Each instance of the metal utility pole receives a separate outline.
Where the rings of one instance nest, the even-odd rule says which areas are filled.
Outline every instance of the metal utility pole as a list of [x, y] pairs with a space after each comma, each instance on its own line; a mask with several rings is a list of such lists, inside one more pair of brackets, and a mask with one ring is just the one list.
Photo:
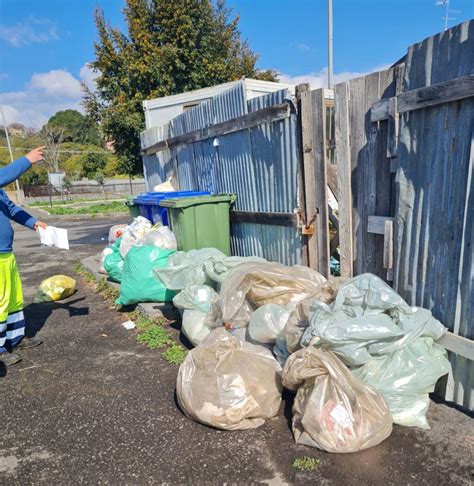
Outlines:
[[[1, 108], [3, 123], [5, 133], [11, 161], [12, 162], [14, 161], [12, 149], [9, 136], [8, 128], [6, 122], [3, 106]], [[20, 206], [22, 204], [20, 188], [18, 179], [16, 179], [17, 202]]]
[[333, 84], [333, 19], [332, 4], [332, 0], [328, 0], [328, 88], [332, 90]]

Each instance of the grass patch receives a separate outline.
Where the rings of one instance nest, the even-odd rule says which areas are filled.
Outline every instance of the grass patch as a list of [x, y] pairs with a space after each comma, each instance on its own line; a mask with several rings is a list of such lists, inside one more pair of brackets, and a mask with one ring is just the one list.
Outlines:
[[[187, 351], [173, 339], [172, 335], [163, 327], [164, 319], [154, 320], [149, 318], [137, 310], [126, 313], [129, 320], [135, 321], [137, 333], [136, 340], [151, 349], [162, 349], [162, 355], [167, 362], [173, 364], [181, 364], [186, 357]], [[113, 286], [104, 278], [97, 280], [95, 276], [85, 268], [79, 261], [74, 267], [75, 272], [85, 278], [89, 283], [93, 283], [94, 290], [102, 296], [105, 300], [111, 302], [114, 306], [119, 294], [119, 288]]]
[[117, 201], [113, 202], [93, 204], [89, 206], [83, 207], [58, 207], [48, 208], [47, 211], [52, 215], [92, 215], [106, 213], [113, 213], [128, 212], [128, 209], [122, 201]]
[[79, 262], [77, 262], [74, 266], [74, 272], [82, 276], [88, 283], [95, 282], [96, 278], [94, 274], [89, 271]]
[[[78, 203], [107, 203], [110, 201], [106, 201], [102, 198], [95, 199], [79, 198], [73, 198], [75, 199], [55, 200], [52, 201], [52, 207], [56, 206], [71, 205]], [[30, 207], [51, 207], [50, 201], [38, 201], [32, 202], [27, 205]]]
[[153, 349], [162, 348], [174, 343], [172, 339], [161, 325], [155, 325], [151, 326], [137, 335], [137, 340], [138, 342], [146, 344], [148, 348]]
[[185, 360], [187, 353], [185, 349], [180, 345], [174, 342], [163, 354], [164, 359], [168, 362], [172, 364], [181, 364]]
[[292, 467], [300, 471], [315, 471], [318, 467], [319, 466], [321, 461], [319, 459], [313, 458], [307, 456], [303, 456], [295, 459], [292, 464]]

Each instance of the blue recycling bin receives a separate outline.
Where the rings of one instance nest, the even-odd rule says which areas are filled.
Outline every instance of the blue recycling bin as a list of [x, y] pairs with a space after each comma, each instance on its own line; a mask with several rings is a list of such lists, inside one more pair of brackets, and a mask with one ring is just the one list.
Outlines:
[[149, 192], [141, 194], [132, 201], [138, 206], [140, 214], [154, 224], [161, 223], [164, 225], [168, 226], [168, 219], [167, 208], [160, 206], [160, 202], [165, 199], [172, 198], [179, 198], [210, 195], [210, 192], [204, 191], [177, 191], [173, 192]]

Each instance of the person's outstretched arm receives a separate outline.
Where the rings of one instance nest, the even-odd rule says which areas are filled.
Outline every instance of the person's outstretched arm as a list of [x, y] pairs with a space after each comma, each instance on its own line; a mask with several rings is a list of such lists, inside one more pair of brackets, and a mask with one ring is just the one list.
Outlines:
[[10, 219], [22, 225], [31, 229], [36, 230], [40, 227], [45, 229], [47, 225], [43, 222], [39, 221], [28, 213], [23, 209], [15, 205], [8, 197], [4, 191], [0, 191], [0, 196], [2, 200], [7, 206], [9, 211]]
[[12, 163], [4, 167], [0, 168], [0, 187], [4, 187], [14, 181], [18, 178], [30, 168], [34, 164], [42, 160], [43, 160], [43, 153], [44, 147], [38, 147], [30, 152], [25, 156], [18, 159]]

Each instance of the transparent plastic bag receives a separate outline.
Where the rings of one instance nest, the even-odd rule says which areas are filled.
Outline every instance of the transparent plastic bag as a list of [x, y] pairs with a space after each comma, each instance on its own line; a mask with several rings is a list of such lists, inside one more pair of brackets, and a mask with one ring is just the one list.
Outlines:
[[283, 372], [283, 386], [297, 391], [293, 407], [292, 427], [296, 443], [316, 447], [327, 452], [340, 453], [356, 452], [375, 446], [390, 436], [392, 429], [392, 419], [387, 405], [381, 395], [377, 394], [372, 388], [356, 378], [334, 353], [326, 349], [319, 349], [309, 346], [298, 351], [288, 357]]
[[34, 302], [37, 303], [62, 300], [74, 294], [76, 290], [76, 280], [70, 277], [63, 275], [56, 275], [43, 280], [40, 285], [35, 296]]
[[276, 304], [280, 305], [295, 304], [310, 297], [318, 298], [330, 302], [334, 297], [333, 290], [322, 275], [310, 268], [297, 265], [290, 267], [277, 263], [268, 263], [244, 263], [234, 268], [222, 284], [220, 296], [224, 322], [236, 327], [246, 327], [249, 323], [251, 314], [260, 307], [267, 304]]
[[194, 285], [186, 288], [174, 297], [173, 304], [182, 311], [182, 330], [185, 335], [194, 346], [199, 345], [202, 341], [211, 331], [215, 327], [222, 326], [221, 313], [219, 303], [218, 295], [215, 290], [208, 286], [200, 286]]
[[444, 349], [434, 343], [448, 330], [433, 317], [429, 310], [410, 306], [390, 287], [377, 276], [369, 274], [363, 274], [348, 281], [342, 285], [334, 302], [329, 305], [315, 301], [310, 308], [310, 320], [301, 340], [301, 345], [307, 345], [311, 342], [315, 342], [316, 346], [327, 346], [339, 356], [346, 365], [352, 366], [355, 374], [386, 397], [394, 418], [394, 422], [400, 425], [428, 428], [426, 413], [429, 403], [428, 393], [433, 391], [438, 379], [449, 371], [449, 364]]
[[281, 402], [281, 367], [273, 357], [270, 351], [260, 346], [256, 346], [236, 338], [223, 328], [219, 328], [212, 331], [199, 346], [191, 350], [180, 367], [177, 380], [177, 399], [182, 410], [191, 419], [219, 429], [232, 430], [258, 428], [269, 418], [277, 415]]
[[187, 252], [176, 252], [171, 260], [168, 268], [155, 271], [157, 276], [169, 289], [177, 290], [181, 290], [190, 285], [207, 285], [215, 287], [225, 280], [231, 270], [242, 263], [253, 262], [261, 262], [266, 260], [255, 257], [228, 257], [218, 249], [212, 248], [206, 248], [197, 250], [191, 250]]
[[363, 366], [353, 369], [353, 374], [372, 387], [384, 397], [390, 409], [394, 423], [405, 426], [411, 426], [429, 429], [429, 425], [426, 417], [430, 402], [428, 393], [433, 392], [438, 379], [449, 372], [449, 362], [446, 358], [446, 350], [428, 337], [417, 339], [412, 343], [394, 352], [370, 359]]
[[275, 343], [278, 337], [283, 337], [285, 328], [290, 316], [290, 312], [286, 307], [275, 304], [267, 304], [257, 309], [251, 316], [248, 328], [251, 338], [262, 343]]
[[158, 227], [155, 226], [140, 240], [140, 244], [147, 246], [155, 246], [164, 250], [177, 250], [177, 242], [174, 233], [170, 230], [168, 226], [162, 226]]
[[109, 245], [112, 245], [122, 236], [123, 232], [128, 225], [126, 224], [119, 224], [111, 227], [109, 231], [108, 239]]
[[213, 286], [213, 283], [205, 271], [205, 262], [213, 260], [221, 260], [225, 258], [225, 254], [214, 248], [204, 248], [206, 249], [191, 250], [187, 252], [179, 251], [174, 254], [170, 260], [167, 269], [158, 269], [155, 274], [164, 284], [168, 289], [177, 290], [181, 290], [191, 285], [208, 285]]
[[145, 234], [152, 230], [152, 226], [151, 222], [141, 216], [136, 217], [132, 223], [126, 227], [123, 231], [120, 247], [120, 252], [123, 258], [125, 258], [129, 250], [134, 246], [139, 246], [141, 245], [140, 241], [144, 238]]

